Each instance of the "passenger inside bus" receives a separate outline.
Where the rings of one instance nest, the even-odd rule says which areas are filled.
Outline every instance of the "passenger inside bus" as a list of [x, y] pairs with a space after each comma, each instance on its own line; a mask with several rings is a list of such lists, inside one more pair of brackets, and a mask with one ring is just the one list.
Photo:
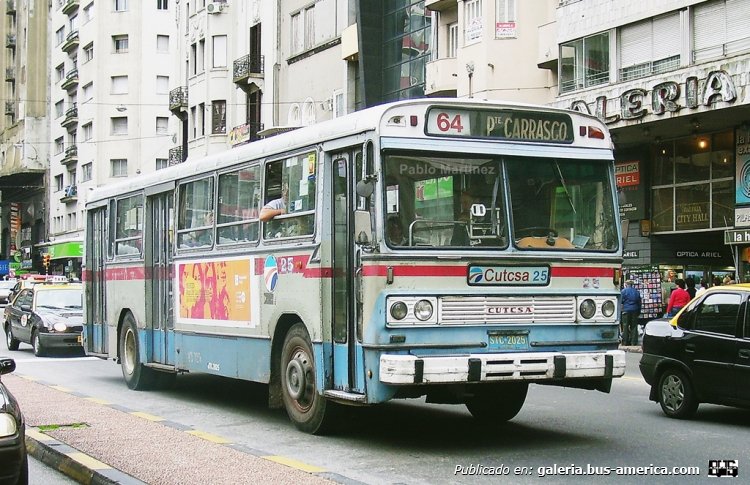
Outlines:
[[271, 200], [262, 207], [259, 215], [259, 219], [264, 222], [269, 221], [279, 215], [286, 214], [287, 212], [288, 186], [285, 182], [282, 187], [281, 197]]

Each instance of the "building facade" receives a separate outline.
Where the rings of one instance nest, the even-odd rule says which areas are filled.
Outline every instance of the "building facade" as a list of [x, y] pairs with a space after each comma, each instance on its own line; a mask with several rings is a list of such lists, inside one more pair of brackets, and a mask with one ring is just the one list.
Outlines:
[[0, 229], [2, 236], [0, 240], [0, 277], [41, 269], [41, 258], [34, 246], [46, 239], [46, 177], [49, 155], [49, 127], [47, 119], [47, 87], [50, 67], [46, 61], [48, 13], [47, 2], [7, 0], [0, 3], [1, 24], [0, 37], [4, 45], [4, 53], [0, 58], [0, 72], [4, 73], [3, 115], [0, 119]]
[[136, 1], [132, 0], [111, 0], [104, 2], [89, 0], [53, 0], [51, 4], [49, 30], [50, 85], [48, 115], [50, 122], [50, 165], [48, 179], [49, 223], [48, 238], [40, 250], [52, 256], [51, 273], [80, 276], [81, 255], [79, 250], [83, 235], [86, 195], [89, 189], [166, 167], [177, 125], [168, 110], [169, 87], [175, 75], [172, 68], [179, 46], [175, 0]]

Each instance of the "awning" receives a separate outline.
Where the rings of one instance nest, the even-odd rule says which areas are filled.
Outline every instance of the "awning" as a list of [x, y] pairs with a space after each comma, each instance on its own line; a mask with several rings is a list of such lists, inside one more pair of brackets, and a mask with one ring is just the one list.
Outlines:
[[83, 258], [83, 241], [66, 241], [68, 242], [50, 243], [47, 247], [47, 252], [52, 260], [58, 259]]

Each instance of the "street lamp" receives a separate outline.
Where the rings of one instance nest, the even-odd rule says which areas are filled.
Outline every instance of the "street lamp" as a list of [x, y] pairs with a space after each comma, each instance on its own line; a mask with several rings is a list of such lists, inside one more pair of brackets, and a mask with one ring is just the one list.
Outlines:
[[15, 143], [13, 146], [16, 148], [21, 148], [22, 150], [22, 157], [26, 158], [26, 149], [25, 151], [26, 146], [30, 146], [34, 151], [34, 155], [33, 157], [29, 157], [31, 160], [38, 161], [38, 152], [34, 145], [28, 144], [24, 143], [26, 142], [22, 142], [20, 143]]

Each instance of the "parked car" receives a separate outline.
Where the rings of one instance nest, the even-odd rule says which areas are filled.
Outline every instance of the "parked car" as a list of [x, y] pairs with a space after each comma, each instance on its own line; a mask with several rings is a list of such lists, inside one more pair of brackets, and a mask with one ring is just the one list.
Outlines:
[[[28, 459], [25, 442], [25, 428], [24, 419], [16, 400], [0, 379], [0, 485], [28, 485]], [[7, 358], [0, 358], [0, 376], [14, 371], [16, 366], [15, 360]]]
[[666, 416], [677, 418], [691, 418], [701, 402], [741, 407], [750, 407], [750, 314], [746, 310], [750, 296], [750, 284], [711, 287], [702, 295], [694, 299], [670, 320], [664, 319], [652, 321], [646, 325], [643, 340], [643, 355], [640, 362], [640, 370], [647, 383], [651, 385], [650, 399], [659, 403]]
[[11, 304], [5, 307], [4, 318], [4, 328], [6, 336], [6, 343], [9, 350], [17, 350], [20, 342], [30, 343], [36, 356], [44, 356], [49, 349], [77, 347], [82, 350], [82, 333], [83, 327], [82, 304], [82, 284], [37, 284], [32, 287], [21, 290]]
[[11, 301], [11, 296], [13, 293], [13, 289], [16, 284], [16, 280], [0, 280], [0, 304], [7, 304]]

